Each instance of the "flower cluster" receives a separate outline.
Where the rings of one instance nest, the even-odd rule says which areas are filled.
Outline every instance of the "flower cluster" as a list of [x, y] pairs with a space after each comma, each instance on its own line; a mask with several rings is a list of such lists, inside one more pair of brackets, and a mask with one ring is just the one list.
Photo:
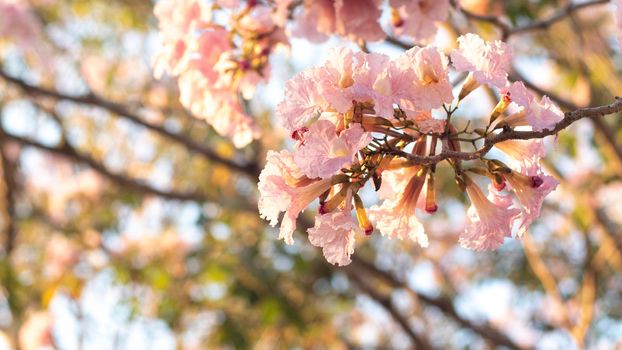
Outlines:
[[[208, 2], [197, 0], [163, 0], [157, 3], [154, 12], [159, 21], [160, 36], [162, 43], [154, 60], [154, 74], [158, 79], [165, 73], [178, 78], [181, 103], [195, 115], [205, 119], [219, 134], [232, 138], [235, 147], [243, 147], [259, 136], [259, 131], [252, 119], [244, 110], [239, 97], [248, 99], [253, 96], [256, 86], [267, 79], [269, 73], [268, 58], [275, 45], [288, 43], [282, 28], [278, 23], [283, 23], [286, 12], [281, 5], [275, 9], [248, 1], [244, 7], [239, 1], [223, 0]], [[214, 20], [223, 16], [229, 17], [228, 23], [219, 24]]]
[[[383, 0], [326, 0], [316, 1], [308, 0], [303, 2], [303, 6], [295, 11], [294, 16], [295, 26], [292, 31], [294, 35], [304, 37], [314, 42], [320, 42], [325, 40], [331, 35], [336, 34], [353, 40], [376, 41], [385, 39], [386, 35], [379, 22], [382, 15]], [[391, 23], [395, 35], [400, 36], [404, 35], [419, 41], [425, 41], [430, 39], [435, 35], [437, 30], [436, 23], [447, 19], [449, 7], [449, 0], [389, 0], [388, 4], [391, 9]]]
[[[354, 41], [377, 41], [386, 39], [386, 34], [379, 23], [382, 13], [383, 0], [329, 0], [296, 2], [292, 0], [279, 0], [265, 3], [256, 1], [224, 0], [203, 1], [199, 0], [162, 0], [157, 3], [154, 12], [159, 21], [160, 38], [162, 43], [154, 59], [154, 76], [160, 79], [164, 73], [178, 78], [181, 104], [196, 116], [204, 119], [215, 128], [219, 134], [231, 138], [236, 147], [243, 147], [259, 136], [259, 131], [252, 119], [244, 110], [240, 98], [249, 99], [253, 96], [256, 86], [267, 80], [269, 73], [268, 59], [271, 52], [280, 45], [288, 46], [287, 34], [305, 38], [314, 42], [320, 42], [335, 34]], [[389, 0], [393, 28], [396, 35], [404, 35], [420, 41], [430, 40], [436, 32], [436, 23], [447, 19], [449, 0], [419, 0], [415, 1]], [[288, 18], [293, 18], [291, 26], [287, 27]]]
[[[468, 34], [458, 39], [459, 47], [451, 53], [451, 66], [447, 56], [432, 46], [414, 47], [392, 60], [384, 54], [355, 52], [345, 48], [333, 49], [323, 66], [302, 71], [287, 82], [284, 101], [279, 104], [276, 113], [295, 141], [295, 150], [270, 151], [259, 181], [259, 209], [261, 216], [276, 226], [283, 211], [279, 237], [292, 245], [297, 216], [315, 200], [320, 199], [314, 226], [308, 230], [309, 241], [322, 249], [327, 260], [333, 264], [348, 265], [358, 236], [371, 234], [376, 229], [385, 237], [412, 240], [423, 246], [428, 246], [428, 238], [418, 216], [434, 214], [438, 209], [435, 184], [436, 164], [445, 160], [450, 164], [459, 187], [469, 198], [468, 222], [460, 238], [461, 246], [476, 250], [485, 250], [498, 248], [506, 237], [520, 236], [538, 216], [545, 196], [557, 187], [557, 181], [542, 170], [540, 161], [545, 151], [541, 140], [508, 140], [496, 143], [495, 147], [506, 155], [504, 161], [487, 157], [487, 152], [477, 148], [487, 137], [517, 129], [534, 130], [552, 129], [564, 114], [546, 97], [539, 99], [520, 82], [509, 83], [507, 73], [511, 59], [511, 49], [500, 41], [486, 42], [476, 35]], [[500, 97], [484, 128], [457, 130], [451, 118], [469, 93], [483, 84], [497, 92]], [[367, 209], [363, 203], [360, 192], [368, 182], [374, 185], [381, 202]], [[467, 73], [460, 91], [455, 97], [448, 77], [453, 65], [454, 71]], [[470, 158], [451, 157], [437, 158], [441, 154], [470, 155]], [[438, 119], [433, 117], [433, 111], [445, 111], [446, 118]], [[488, 193], [479, 186], [485, 178], [489, 180]], [[476, 149], [471, 153], [463, 151], [469, 144]]]

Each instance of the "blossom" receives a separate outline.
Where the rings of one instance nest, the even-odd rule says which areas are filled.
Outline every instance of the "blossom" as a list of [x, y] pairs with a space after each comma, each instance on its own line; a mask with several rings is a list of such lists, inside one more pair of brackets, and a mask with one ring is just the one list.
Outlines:
[[510, 66], [511, 58], [511, 50], [510, 46], [500, 41], [486, 42], [476, 34], [469, 33], [458, 38], [459, 48], [452, 51], [451, 56], [452, 63], [456, 70], [462, 72], [471, 72], [474, 78], [478, 83], [487, 85], [492, 87], [503, 88], [507, 83], [507, 73]]
[[553, 128], [557, 123], [563, 119], [564, 115], [560, 108], [551, 101], [549, 97], [543, 96], [539, 103], [536, 99], [536, 96], [526, 88], [523, 82], [514, 82], [508, 89], [513, 102], [524, 108], [526, 113], [525, 117], [531, 127], [536, 131], [540, 131]]
[[406, 110], [412, 112], [433, 109], [441, 107], [445, 103], [450, 103], [453, 99], [452, 87], [448, 77], [448, 58], [436, 48], [431, 46], [424, 47], [414, 47], [405, 52], [403, 56], [399, 58], [406, 66], [410, 66], [414, 70], [415, 80], [411, 95], [409, 98], [413, 105], [403, 105]]
[[510, 157], [511, 165], [519, 166], [535, 164], [539, 163], [541, 159], [545, 154], [545, 149], [543, 141], [540, 139], [534, 139], [530, 140], [508, 140], [494, 144], [496, 145], [494, 146]]
[[280, 152], [269, 151], [267, 157], [267, 164], [260, 174], [258, 187], [260, 194], [258, 205], [261, 217], [268, 220], [271, 226], [276, 226], [280, 212], [286, 212], [281, 223], [279, 238], [284, 239], [287, 244], [293, 244], [293, 232], [296, 227], [296, 220], [299, 214], [315, 199], [331, 187], [331, 179], [319, 180], [313, 180], [304, 176], [294, 161], [293, 154], [284, 150]]
[[305, 142], [296, 152], [294, 158], [296, 163], [305, 175], [311, 178], [328, 178], [333, 175], [343, 167], [351, 163], [354, 159], [358, 151], [366, 146], [371, 140], [371, 136], [363, 130], [360, 124], [353, 124], [350, 128], [344, 130], [338, 135], [335, 124], [327, 120], [319, 120], [310, 127], [308, 132], [305, 137]]
[[540, 216], [541, 207], [546, 196], [556, 188], [559, 183], [556, 179], [542, 172], [538, 165], [532, 165], [527, 167], [523, 167], [520, 172], [513, 171], [509, 174], [505, 174], [504, 177], [507, 181], [510, 189], [514, 192], [521, 205], [521, 211], [520, 224], [518, 234], [520, 236], [524, 233], [535, 219]]
[[511, 237], [512, 233], [512, 226], [513, 222], [520, 213], [520, 209], [510, 208], [512, 202], [505, 197], [498, 197], [492, 201], [487, 198], [477, 184], [468, 178], [466, 189], [467, 194], [471, 202], [471, 206], [468, 210], [468, 215], [470, 222], [460, 236], [459, 243], [466, 248], [476, 250], [490, 250], [498, 248], [503, 242], [505, 237]]
[[251, 117], [244, 113], [236, 95], [227, 89], [212, 89], [210, 76], [198, 70], [191, 70], [186, 72], [179, 78], [180, 98], [181, 103], [187, 108], [196, 116], [203, 119], [214, 127], [215, 130], [220, 134], [231, 138], [235, 146], [239, 148], [246, 145], [259, 136], [259, 131]]
[[437, 30], [436, 23], [447, 19], [449, 8], [449, 0], [390, 0], [389, 3], [394, 9], [394, 17], [393, 24], [395, 28], [395, 34], [399, 36], [403, 35], [407, 35], [418, 41], [426, 41], [432, 38], [435, 34]]
[[316, 218], [314, 227], [308, 229], [308, 237], [310, 242], [314, 245], [322, 248], [324, 256], [329, 263], [343, 266], [348, 265], [351, 261], [350, 256], [354, 253], [355, 239], [356, 235], [364, 233], [352, 216], [352, 196], [350, 190], [345, 201], [345, 207], [341, 210], [334, 212], [318, 215]]
[[402, 190], [397, 190], [397, 196], [387, 197], [391, 195], [390, 191], [385, 191], [383, 195], [386, 198], [380, 206], [377, 205], [370, 208], [369, 213], [370, 219], [376, 222], [375, 227], [385, 236], [389, 238], [396, 238], [401, 240], [410, 239], [416, 242], [423, 247], [428, 246], [428, 238], [424, 231], [424, 227], [415, 215], [415, 209], [422, 206], [420, 199], [420, 195], [423, 189], [425, 181], [425, 171], [418, 167], [412, 167], [393, 179], [387, 179], [389, 182], [385, 184], [383, 178], [383, 186], [391, 186], [391, 182], [404, 184], [404, 177], [409, 178]]
[[285, 98], [277, 107], [277, 114], [282, 125], [290, 131], [294, 131], [305, 126], [312, 118], [317, 117], [318, 113], [325, 109], [328, 105], [318, 90], [315, 79], [320, 68], [316, 68], [300, 72], [285, 83]]
[[616, 14], [615, 12], [616, 21], [618, 32], [617, 39], [618, 37], [618, 43], [622, 51], [622, 0], [618, 0], [615, 2], [616, 8]]
[[383, 39], [386, 36], [378, 22], [381, 12], [380, 7], [382, 0], [324, 0], [314, 1], [308, 0], [304, 2], [303, 11], [299, 12], [295, 17], [296, 26], [293, 31], [294, 36], [304, 37], [313, 42], [321, 42], [327, 39], [331, 34], [337, 34], [355, 40], [362, 39], [368, 41], [375, 41]]

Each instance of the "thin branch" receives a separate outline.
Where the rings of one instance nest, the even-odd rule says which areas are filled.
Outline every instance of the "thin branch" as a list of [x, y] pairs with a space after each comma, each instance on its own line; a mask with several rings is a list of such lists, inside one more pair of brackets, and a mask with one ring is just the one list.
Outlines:
[[361, 277], [357, 272], [351, 269], [346, 269], [346, 272], [350, 279], [360, 288], [362, 292], [366, 294], [382, 306], [401, 327], [408, 336], [415, 347], [413, 348], [420, 350], [429, 350], [433, 349], [427, 340], [423, 336], [416, 333], [415, 332], [410, 325], [408, 320], [394, 306], [389, 297], [381, 294], [373, 288], [366, 282]]
[[608, 0], [595, 0], [579, 3], [573, 3], [571, 2], [551, 16], [545, 19], [541, 20], [522, 26], [511, 29], [508, 35], [509, 36], [531, 31], [547, 29], [557, 22], [561, 21], [570, 16], [575, 12], [585, 8], [591, 7], [597, 5], [605, 4], [611, 2]]
[[51, 98], [57, 100], [63, 100], [85, 105], [101, 108], [113, 114], [117, 115], [157, 133], [162, 136], [182, 145], [191, 151], [199, 154], [214, 162], [241, 173], [254, 178], [259, 176], [259, 167], [255, 162], [246, 164], [241, 164], [229, 159], [223, 157], [212, 150], [183, 135], [169, 131], [162, 127], [148, 122], [132, 111], [127, 107], [121, 104], [110, 101], [93, 93], [82, 95], [73, 95], [62, 93], [53, 89], [31, 85], [23, 80], [9, 75], [0, 68], [0, 78], [17, 87], [30, 96], [41, 96]]
[[483, 338], [491, 342], [497, 346], [504, 346], [511, 349], [531, 349], [531, 347], [522, 346], [517, 344], [500, 331], [486, 324], [476, 324], [464, 317], [458, 314], [451, 299], [444, 297], [434, 297], [415, 291], [389, 273], [379, 269], [371, 263], [364, 260], [357, 256], [352, 257], [352, 265], [363, 268], [364, 269], [385, 282], [394, 288], [400, 288], [414, 295], [419, 300], [428, 305], [436, 308], [455, 321], [461, 326], [471, 330]]
[[594, 0], [580, 3], [569, 3], [549, 17], [544, 19], [535, 21], [526, 25], [514, 27], [502, 20], [501, 17], [492, 15], [480, 15], [469, 11], [463, 8], [458, 8], [454, 2], [454, 6], [469, 19], [488, 23], [498, 28], [501, 33], [501, 38], [503, 41], [507, 40], [510, 36], [517, 35], [532, 31], [547, 29], [556, 23], [563, 20], [579, 10], [597, 5], [605, 4], [609, 2], [609, 0]]
[[4, 138], [26, 146], [30, 146], [41, 150], [67, 158], [79, 163], [85, 164], [103, 176], [116, 183], [125, 189], [149, 195], [153, 195], [168, 199], [175, 200], [192, 201], [203, 202], [209, 200], [206, 196], [192, 191], [188, 192], [184, 192], [173, 190], [164, 190], [153, 187], [145, 183], [122, 174], [115, 173], [89, 155], [80, 152], [66, 143], [58, 147], [49, 146], [42, 144], [37, 141], [11, 134], [5, 132]]
[[432, 156], [423, 156], [411, 154], [400, 150], [394, 150], [387, 152], [399, 156], [421, 165], [432, 165], [448, 159], [471, 160], [479, 159], [485, 156], [492, 148], [495, 144], [509, 140], [520, 140], [539, 139], [556, 134], [581, 119], [586, 118], [596, 118], [622, 111], [622, 98], [616, 97], [614, 102], [607, 105], [595, 107], [580, 108], [570, 112], [566, 112], [564, 118], [551, 129], [545, 129], [541, 131], [526, 131], [504, 130], [499, 133], [488, 135], [484, 140], [484, 145], [476, 151], [472, 152], [468, 152], [454, 151], [447, 149], [436, 155]]
[[15, 192], [17, 185], [15, 176], [16, 166], [15, 161], [10, 156], [7, 151], [7, 145], [4, 131], [0, 126], [0, 154], [2, 170], [2, 176], [4, 191], [5, 226], [6, 236], [4, 247], [5, 253], [7, 256], [11, 254], [15, 246], [15, 242], [17, 238], [17, 226], [15, 220]]

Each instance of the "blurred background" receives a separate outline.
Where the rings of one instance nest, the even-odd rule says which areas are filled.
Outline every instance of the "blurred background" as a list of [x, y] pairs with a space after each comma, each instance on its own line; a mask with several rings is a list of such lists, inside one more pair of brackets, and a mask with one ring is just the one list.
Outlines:
[[[422, 349], [622, 349], [622, 119], [618, 116], [580, 121], [548, 143], [547, 169], [562, 183], [545, 204], [542, 215], [522, 241], [509, 239], [497, 252], [471, 252], [457, 245], [457, 236], [463, 227], [466, 201], [449, 176], [438, 178], [440, 212], [424, 219], [431, 244], [426, 250], [410, 243], [386, 240], [377, 233], [359, 241], [352, 265], [344, 268], [334, 267], [298, 232], [294, 246], [286, 246], [258, 215], [256, 183], [267, 151], [292, 145], [273, 117], [274, 106], [283, 98], [284, 82], [299, 70], [322, 63], [329, 47], [351, 44], [335, 37], [320, 46], [301, 39], [290, 39], [291, 50], [271, 55], [271, 78], [246, 105], [264, 133], [261, 139], [240, 150], [181, 107], [175, 79], [152, 79], [151, 59], [159, 44], [152, 2], [141, 0], [0, 0], [0, 239], [0, 349], [357, 349], [361, 348]], [[565, 110], [608, 103], [622, 93], [622, 56], [616, 41], [612, 5], [600, 0], [598, 5], [572, 12], [554, 24], [507, 38], [515, 51], [512, 78], [522, 79], [539, 92], [546, 92]], [[472, 14], [505, 15], [514, 27], [552, 16], [569, 3], [555, 0], [533, 1], [461, 0], [461, 5]], [[448, 22], [442, 25], [434, 43], [449, 52], [459, 34], [474, 31], [491, 40], [500, 36], [494, 25], [452, 9]], [[486, 117], [497, 100], [481, 88], [457, 114], [464, 122]], [[395, 56], [404, 50], [399, 39], [369, 45], [370, 50]], [[15, 2], [28, 10], [14, 12]]]

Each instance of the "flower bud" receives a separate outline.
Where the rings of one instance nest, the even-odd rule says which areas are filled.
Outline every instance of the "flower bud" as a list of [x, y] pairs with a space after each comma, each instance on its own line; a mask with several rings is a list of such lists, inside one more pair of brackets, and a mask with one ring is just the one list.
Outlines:
[[361, 199], [356, 193], [353, 197], [354, 199], [356, 216], [360, 227], [364, 230], [366, 235], [370, 235], [373, 231], [373, 226], [369, 220], [367, 216], [365, 208]]
[[469, 73], [463, 85], [459, 94], [459, 102], [463, 99], [469, 94], [480, 86], [480, 84], [474, 79], [473, 74], [474, 73]]
[[427, 184], [425, 204], [425, 211], [430, 214], [434, 213], [438, 210], [438, 206], [436, 203], [434, 172], [430, 171], [428, 175]]

